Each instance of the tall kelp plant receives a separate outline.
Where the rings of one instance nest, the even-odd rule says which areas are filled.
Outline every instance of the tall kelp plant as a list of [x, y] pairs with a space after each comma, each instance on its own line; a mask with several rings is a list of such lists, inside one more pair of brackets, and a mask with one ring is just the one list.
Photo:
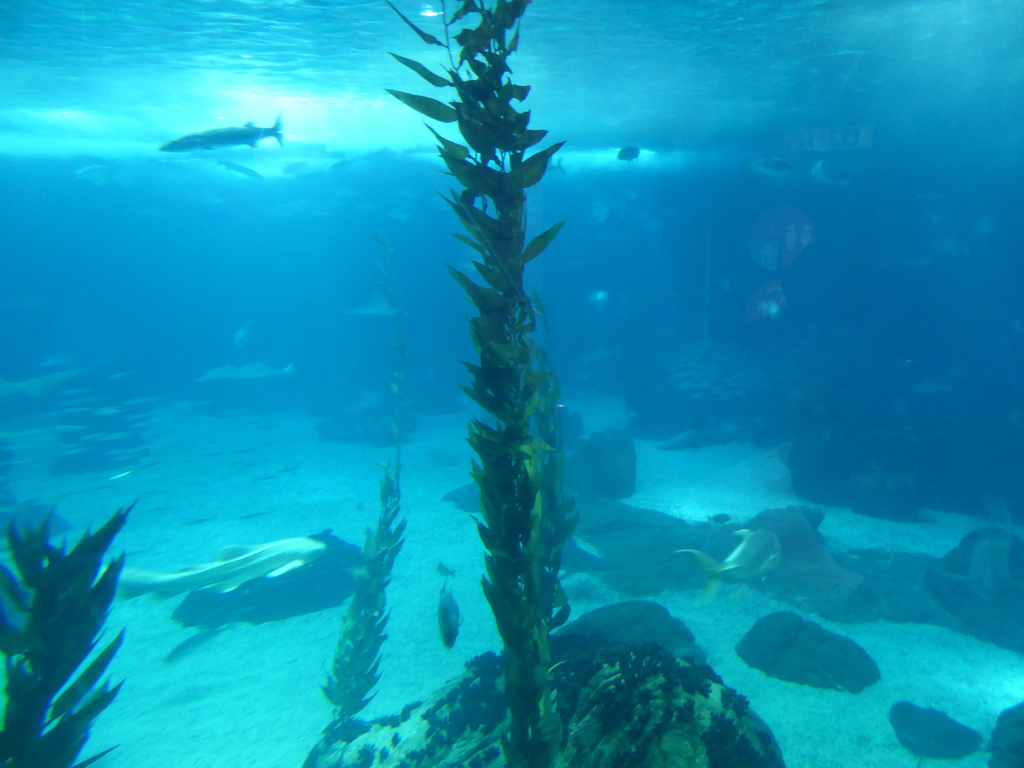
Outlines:
[[399, 464], [385, 466], [380, 493], [381, 509], [375, 530], [367, 530], [363, 551], [364, 564], [357, 576], [354, 594], [342, 626], [330, 676], [323, 688], [324, 694], [335, 708], [334, 717], [325, 732], [333, 740], [340, 738], [356, 716], [373, 698], [372, 690], [380, 680], [380, 650], [387, 637], [386, 628], [388, 617], [386, 602], [386, 588], [390, 581], [393, 564], [402, 546], [405, 521], [397, 521], [400, 510]]
[[385, 466], [380, 491], [381, 508], [375, 530], [367, 529], [363, 551], [363, 566], [357, 575], [354, 594], [344, 620], [334, 658], [332, 672], [323, 688], [324, 694], [335, 708], [334, 717], [324, 732], [330, 742], [359, 729], [354, 717], [374, 698], [372, 691], [380, 679], [380, 650], [387, 637], [386, 628], [388, 618], [386, 594], [394, 562], [402, 547], [406, 520], [398, 520], [401, 507], [400, 479], [401, 465], [401, 387], [404, 376], [405, 339], [404, 316], [398, 305], [392, 263], [393, 251], [383, 237], [377, 237], [383, 253], [377, 264], [382, 278], [375, 284], [394, 316], [394, 360], [389, 388], [394, 404], [390, 433], [395, 447], [395, 462]]
[[0, 614], [0, 650], [5, 655], [6, 687], [6, 709], [0, 739], [0, 768], [86, 768], [111, 750], [106, 750], [76, 764], [77, 757], [85, 744], [93, 720], [113, 701], [121, 686], [99, 681], [123, 641], [123, 631], [86, 663], [96, 646], [111, 605], [124, 560], [122, 555], [103, 565], [106, 551], [125, 522], [131, 507], [119, 510], [95, 533], [87, 532], [71, 550], [51, 544], [46, 523], [37, 529], [20, 531], [13, 522], [8, 531], [9, 548], [18, 575], [0, 565], [3, 610]]
[[[549, 630], [556, 601], [558, 553], [572, 526], [551, 520], [567, 510], [544, 492], [544, 475], [551, 446], [540, 437], [534, 417], [543, 405], [549, 376], [535, 363], [531, 341], [536, 325], [536, 309], [524, 289], [525, 265], [542, 253], [560, 230], [560, 223], [526, 242], [526, 190], [540, 182], [561, 142], [531, 153], [548, 132], [529, 128], [530, 112], [520, 107], [531, 87], [512, 82], [509, 59], [519, 45], [521, 20], [531, 0], [463, 0], [452, 15], [444, 14], [444, 42], [419, 28], [388, 3], [424, 42], [447, 49], [449, 65], [442, 76], [413, 60], [393, 54], [395, 58], [448, 96], [447, 101], [398, 91], [388, 91], [411, 108], [436, 121], [455, 124], [465, 144], [445, 138], [432, 128], [443, 163], [462, 188], [444, 197], [467, 232], [455, 236], [476, 253], [475, 276], [451, 269], [478, 312], [469, 323], [478, 361], [466, 364], [473, 380], [464, 390], [491, 418], [472, 421], [468, 439], [477, 456], [471, 472], [480, 490], [482, 515], [477, 527], [486, 550], [483, 588], [504, 644], [505, 692], [510, 712], [509, 731], [502, 744], [510, 768], [542, 768], [553, 763], [561, 744], [562, 728], [552, 703], [548, 674], [550, 665]], [[458, 23], [468, 25], [453, 34]]]

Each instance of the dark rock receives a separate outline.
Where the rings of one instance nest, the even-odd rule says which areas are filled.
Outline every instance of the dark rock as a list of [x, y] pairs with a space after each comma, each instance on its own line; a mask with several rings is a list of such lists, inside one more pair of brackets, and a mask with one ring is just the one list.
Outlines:
[[[747, 699], [725, 685], [710, 667], [674, 657], [655, 644], [627, 645], [606, 642], [586, 635], [553, 635], [551, 677], [557, 714], [568, 730], [561, 758], [564, 765], [585, 765], [591, 768], [650, 768], [673, 765], [742, 766], [746, 768], [785, 768], [772, 732], [750, 708]], [[447, 685], [426, 702], [405, 708], [401, 717], [331, 724], [304, 763], [304, 768], [347, 768], [364, 765], [400, 765], [409, 768], [498, 768], [506, 763], [499, 745], [506, 730], [507, 703], [501, 689], [502, 663], [493, 653], [470, 660], [467, 673]]]
[[813, 502], [833, 506], [848, 506], [858, 513], [901, 520], [915, 519], [922, 508], [976, 515], [987, 508], [986, 498], [1022, 499], [1024, 477], [1017, 462], [1006, 459], [1024, 451], [1024, 429], [1015, 417], [1020, 397], [1017, 387], [973, 377], [936, 386], [934, 382], [881, 375], [882, 370], [873, 364], [821, 391], [817, 398], [803, 395], [808, 406], [792, 420], [796, 432], [788, 462], [795, 493]]
[[354, 569], [363, 564], [361, 549], [325, 532], [308, 537], [325, 543], [327, 547], [322, 555], [308, 564], [273, 578], [260, 578], [247, 581], [231, 592], [224, 593], [203, 589], [190, 592], [173, 612], [172, 617], [186, 627], [215, 628], [234, 621], [256, 624], [287, 618], [339, 606], [354, 592]]
[[633, 438], [626, 432], [616, 428], [592, 433], [588, 439], [581, 442], [570, 460], [567, 473], [569, 482], [583, 496], [594, 498], [621, 499], [632, 495], [636, 488], [636, 454]]
[[923, 708], [906, 701], [900, 701], [892, 705], [889, 714], [889, 720], [900, 743], [909, 751], [918, 757], [946, 759], [956, 759], [965, 757], [977, 751], [981, 746], [982, 738], [981, 734], [951, 718], [943, 712], [929, 708]]
[[868, 654], [853, 640], [830, 631], [791, 612], [779, 612], [760, 618], [736, 646], [737, 653], [747, 664], [775, 678], [819, 688], [843, 690], [858, 693], [881, 678], [878, 666]]
[[899, 623], [926, 623], [963, 631], [961, 623], [944, 608], [930, 593], [925, 585], [926, 574], [936, 561], [934, 557], [919, 553], [894, 552], [880, 549], [869, 549], [835, 553], [836, 560], [844, 567], [861, 574], [865, 579], [849, 598], [841, 615], [832, 618], [849, 622], [862, 622], [884, 620]]
[[559, 629], [558, 636], [585, 635], [611, 642], [629, 645], [655, 642], [673, 656], [700, 663], [706, 662], [706, 654], [696, 643], [695, 637], [684, 622], [672, 616], [665, 607], [655, 602], [646, 600], [632, 600], [606, 605], [589, 612]]
[[849, 506], [856, 512], [870, 516], [905, 521], [918, 519], [921, 502], [918, 492], [920, 479], [910, 459], [902, 459], [901, 446], [889, 446], [888, 436], [863, 429], [858, 424], [846, 424], [843, 432], [824, 430], [799, 435], [793, 440], [787, 462], [794, 491], [799, 496], [828, 506]]
[[837, 619], [843, 618], [847, 603], [864, 578], [861, 574], [840, 565], [831, 554], [817, 529], [825, 516], [820, 509], [797, 506], [784, 508], [765, 510], [756, 515], [745, 525], [752, 530], [769, 530], [775, 534], [780, 543], [781, 555], [775, 567], [768, 572], [764, 584], [766, 589], [772, 596], [793, 604], [802, 603], [822, 616]]
[[[879, 621], [927, 623], [971, 635], [1024, 654], [1024, 622], [1005, 621], [1005, 616], [1024, 615], [1024, 604], [1016, 604], [1020, 550], [1017, 543], [1001, 551], [998, 539], [989, 543], [996, 554], [1003, 551], [1010, 557], [1005, 569], [997, 563], [993, 570], [980, 553], [975, 559], [975, 585], [1005, 585], [998, 600], [978, 599], [969, 589], [970, 552], [945, 560], [940, 573], [931, 572], [941, 564], [937, 558], [924, 554], [875, 549], [830, 553], [816, 530], [817, 510], [799, 507], [765, 511], [746, 523], [735, 522], [691, 524], [663, 513], [622, 503], [581, 499], [577, 505], [581, 521], [563, 551], [562, 567], [569, 572], [586, 572], [618, 592], [631, 597], [650, 597], [668, 589], [700, 589], [705, 575], [693, 557], [677, 554], [676, 549], [698, 549], [721, 561], [737, 546], [736, 529], [762, 527], [773, 531], [780, 540], [783, 554], [778, 565], [761, 581], [750, 585], [804, 610], [809, 608], [833, 620], [848, 622]], [[468, 511], [478, 512], [478, 490], [471, 484], [444, 497]], [[935, 591], [930, 586], [937, 578], [951, 583]], [[828, 588], [815, 583], [816, 574], [828, 578]]]
[[1000, 713], [990, 741], [989, 748], [991, 755], [989, 763], [989, 768], [1021, 768], [1024, 764], [1024, 701]]

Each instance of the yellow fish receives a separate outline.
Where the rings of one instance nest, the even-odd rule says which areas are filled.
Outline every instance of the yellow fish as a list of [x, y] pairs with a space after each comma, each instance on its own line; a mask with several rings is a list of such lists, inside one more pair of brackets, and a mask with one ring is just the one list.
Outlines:
[[714, 595], [723, 577], [742, 582], [746, 582], [764, 574], [777, 564], [781, 551], [781, 545], [776, 535], [768, 530], [753, 530], [743, 529], [734, 532], [743, 539], [721, 563], [701, 550], [688, 549], [676, 550], [677, 553], [689, 553], [694, 555], [706, 573], [707, 579], [705, 586], [703, 599], [708, 600]]

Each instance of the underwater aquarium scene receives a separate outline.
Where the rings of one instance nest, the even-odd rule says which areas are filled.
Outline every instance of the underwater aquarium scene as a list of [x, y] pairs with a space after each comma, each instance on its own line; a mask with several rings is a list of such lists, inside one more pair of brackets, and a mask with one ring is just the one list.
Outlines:
[[0, 8], [0, 243], [0, 652], [4, 656], [0, 768], [1024, 768], [1024, 4], [973, 0], [288, 0], [7, 0]]

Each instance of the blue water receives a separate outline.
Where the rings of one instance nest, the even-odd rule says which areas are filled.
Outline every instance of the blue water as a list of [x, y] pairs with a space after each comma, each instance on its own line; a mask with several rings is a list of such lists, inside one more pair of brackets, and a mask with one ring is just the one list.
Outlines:
[[[726, 423], [765, 443], [804, 434], [832, 407], [869, 430], [909, 430], [928, 478], [961, 471], [978, 482], [939, 490], [921, 502], [990, 520], [993, 503], [1018, 520], [1024, 516], [1024, 491], [1018, 478], [1024, 349], [1024, 131], [1024, 8], [1013, 2], [685, 2], [673, 0], [536, 0], [527, 13], [514, 65], [517, 82], [532, 84], [533, 125], [568, 143], [530, 199], [530, 229], [567, 224], [529, 276], [546, 308], [542, 332], [570, 404], [595, 396], [617, 398], [633, 416], [633, 436], [653, 441]], [[431, 88], [387, 55], [389, 51], [443, 66], [381, 1], [88, 3], [81, 0], [9, 1], [0, 6], [0, 380], [18, 382], [79, 367], [96, 409], [148, 398], [167, 403], [209, 397], [197, 380], [217, 367], [255, 364], [293, 372], [251, 395], [213, 389], [219, 407], [254, 413], [296, 411], [317, 422], [340, 418], [387, 383], [394, 362], [392, 317], [379, 312], [377, 261], [389, 250], [407, 331], [404, 398], [413, 414], [454, 414], [467, 407], [458, 389], [472, 353], [465, 322], [471, 309], [445, 267], [466, 265], [469, 254], [450, 237], [459, 225], [438, 195], [450, 188], [421, 119], [383, 92], [387, 87], [427, 94]], [[268, 126], [281, 114], [285, 141], [181, 155], [158, 152], [159, 145], [188, 133], [247, 123]], [[57, 395], [0, 398], [0, 431], [54, 425], [54, 409], [70, 407]], [[440, 34], [437, 2], [398, 2], [423, 29]], [[118, 459], [96, 465], [62, 464], [61, 472], [115, 472], [140, 446], [131, 439]], [[109, 433], [133, 430], [120, 422], [84, 425]], [[617, 159], [625, 145], [640, 149], [634, 162]], [[730, 350], [702, 364], [706, 348]]]
[[[1019, 42], [1024, 16], [1013, 4], [927, 3], [677, 3], [537, 2], [525, 19], [515, 77], [532, 85], [533, 125], [567, 142], [542, 184], [531, 191], [529, 228], [536, 233], [562, 219], [566, 227], [529, 276], [546, 304], [546, 340], [567, 391], [622, 397], [639, 437], [657, 439], [724, 420], [767, 420], [777, 439], [807, 426], [790, 400], [900, 398], [915, 388], [954, 389], [962, 402], [1003, 403], [986, 417], [1012, 424], [1019, 394], [1024, 328], [1020, 176], [1024, 155]], [[450, 186], [418, 116], [383, 92], [386, 87], [428, 92], [431, 88], [386, 54], [395, 52], [444, 66], [383, 3], [132, 3], [10, 3], [3, 8], [5, 97], [0, 109], [0, 176], [5, 194], [0, 282], [1, 376], [15, 382], [73, 367], [118, 377], [117, 396], [189, 398], [203, 373], [220, 366], [255, 364], [296, 372], [287, 396], [266, 399], [325, 419], [382, 386], [392, 366], [390, 320], [365, 308], [378, 303], [376, 261], [390, 248], [408, 332], [406, 398], [420, 412], [455, 412], [470, 348], [464, 323], [469, 310], [445, 265], [467, 266], [468, 253], [449, 236], [458, 226], [438, 195]], [[714, 366], [697, 387], [742, 395], [718, 412], [696, 414], [677, 372], [694, 344], [739, 345], [748, 355], [730, 384]], [[157, 147], [184, 134], [250, 122], [268, 127], [280, 114], [285, 141], [182, 154], [160, 153]], [[435, 4], [402, 6], [424, 29], [442, 34]], [[745, 394], [766, 387], [780, 395], [769, 402]], [[624, 145], [639, 149], [635, 162], [617, 158]]]

